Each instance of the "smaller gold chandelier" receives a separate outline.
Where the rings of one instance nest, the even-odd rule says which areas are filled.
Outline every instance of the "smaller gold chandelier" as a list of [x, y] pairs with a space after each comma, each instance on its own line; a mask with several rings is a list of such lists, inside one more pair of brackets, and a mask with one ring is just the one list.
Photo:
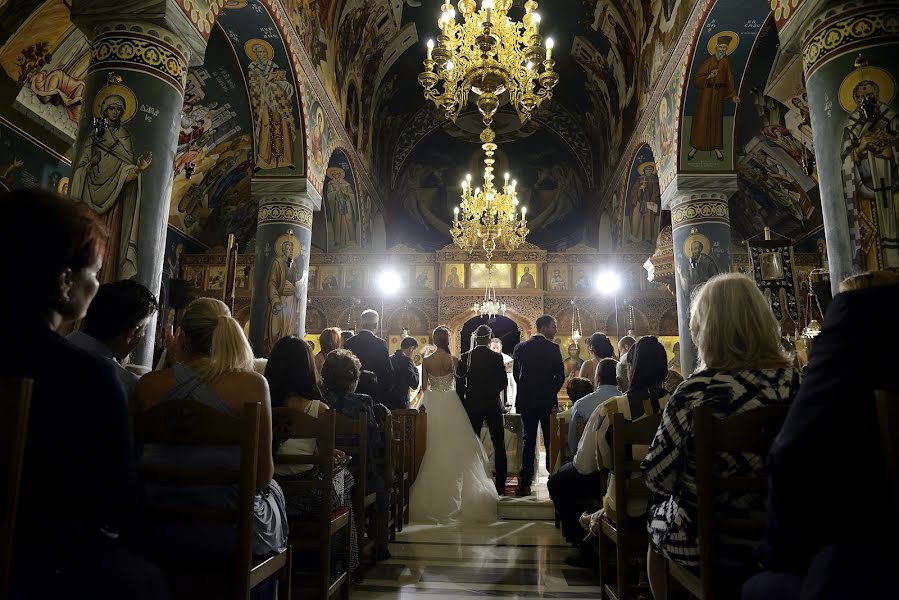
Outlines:
[[480, 302], [476, 301], [472, 308], [474, 312], [485, 318], [492, 319], [499, 315], [504, 317], [507, 310], [506, 304], [498, 300], [492, 280], [492, 265], [488, 263], [488, 284], [485, 290], [484, 300]]
[[[476, 10], [475, 0], [458, 0], [457, 5], [463, 22], [456, 22], [456, 12], [449, 0], [444, 0], [438, 22], [441, 31], [436, 44], [429, 40], [425, 69], [418, 77], [426, 99], [430, 100], [454, 122], [467, 102], [469, 91], [477, 95], [476, 103], [486, 125], [490, 124], [500, 104], [500, 96], [508, 90], [512, 104], [522, 123], [527, 122], [544, 100], [552, 97], [552, 90], [559, 81], [552, 58], [553, 41], [549, 37], [542, 46], [539, 32], [540, 16], [536, 11], [537, 1], [527, 0], [524, 4], [525, 13], [521, 22], [513, 21], [507, 14], [514, 0], [482, 0], [480, 9]], [[442, 91], [437, 85], [442, 81]]]
[[461, 249], [470, 253], [479, 248], [483, 249], [489, 267], [492, 260], [492, 256], [498, 245], [509, 251], [517, 249], [524, 241], [529, 232], [526, 219], [526, 207], [520, 207], [520, 217], [517, 208], [519, 203], [516, 191], [516, 181], [510, 181], [508, 172], [505, 176], [502, 191], [497, 191], [494, 187], [493, 165], [495, 161], [493, 156], [497, 146], [493, 142], [496, 134], [488, 127], [481, 134], [482, 147], [485, 152], [484, 186], [472, 189], [470, 173], [462, 183], [462, 200], [459, 206], [454, 209], [454, 217], [450, 232], [456, 245]]

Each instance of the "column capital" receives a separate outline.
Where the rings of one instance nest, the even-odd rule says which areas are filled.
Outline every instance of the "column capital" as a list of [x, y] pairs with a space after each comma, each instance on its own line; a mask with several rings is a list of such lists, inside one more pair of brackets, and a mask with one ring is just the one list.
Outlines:
[[899, 1], [875, 3], [843, 0], [839, 1], [833, 0], [823, 6], [827, 10], [820, 10], [804, 23], [805, 27], [802, 39], [802, 54], [805, 77], [810, 77], [818, 68], [834, 58], [850, 52], [854, 53], [864, 48], [887, 42], [894, 43], [899, 35], [899, 23], [895, 16], [899, 10]]
[[738, 188], [736, 173], [724, 173], [722, 174], [678, 174], [669, 184], [662, 195], [662, 209], [673, 210], [677, 206], [686, 202], [702, 200], [718, 200], [726, 203]]
[[91, 40], [102, 31], [128, 31], [131, 23], [151, 25], [167, 30], [163, 32], [156, 32], [159, 37], [171, 37], [176, 39], [165, 39], [185, 54], [191, 67], [203, 64], [207, 40], [205, 36], [199, 32], [175, 0], [72, 0], [71, 21]]
[[322, 197], [320, 193], [306, 178], [264, 177], [253, 177], [251, 181], [251, 198], [260, 203], [274, 201], [280, 201], [291, 204], [299, 204], [312, 211], [317, 211], [321, 209]]

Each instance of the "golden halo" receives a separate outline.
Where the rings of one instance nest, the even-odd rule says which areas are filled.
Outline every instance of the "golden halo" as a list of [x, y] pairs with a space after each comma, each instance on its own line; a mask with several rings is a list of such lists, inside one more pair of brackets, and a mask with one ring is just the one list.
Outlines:
[[132, 90], [126, 86], [121, 84], [107, 84], [97, 94], [94, 99], [93, 108], [93, 114], [96, 118], [101, 116], [101, 108], [106, 99], [111, 96], [120, 96], [124, 101], [125, 105], [121, 119], [121, 123], [125, 123], [132, 119], [137, 109], [136, 96]]
[[247, 7], [247, 0], [225, 0], [223, 8], [226, 9], [236, 10], [239, 9]]
[[645, 174], [645, 170], [648, 166], [652, 166], [655, 170], [657, 175], [658, 171], [657, 166], [654, 161], [648, 161], [643, 163], [638, 166], [638, 172], [641, 176]]
[[331, 179], [345, 179], [346, 171], [342, 167], [336, 166], [326, 168], [326, 175]]
[[252, 60], [256, 59], [254, 51], [254, 46], [262, 46], [266, 51], [267, 59], [271, 61], [274, 55], [274, 50], [271, 44], [264, 40], [258, 38], [254, 38], [247, 41], [244, 46], [246, 55]]
[[707, 48], [710, 55], [714, 55], [716, 50], [717, 40], [722, 36], [728, 36], [731, 38], [726, 51], [726, 55], [729, 56], [736, 48], [739, 44], [740, 40], [739, 34], [731, 31], [722, 31], [714, 34], [713, 35], [708, 42]]
[[853, 113], [857, 108], [857, 104], [854, 98], [853, 93], [857, 85], [863, 81], [872, 81], [879, 86], [879, 101], [885, 104], [890, 104], [896, 94], [896, 81], [889, 72], [880, 67], [864, 66], [855, 69], [849, 73], [840, 85], [839, 94], [839, 101], [842, 108], [848, 113]]
[[57, 186], [57, 192], [61, 194], [67, 194], [66, 187], [70, 182], [70, 177], [63, 177], [58, 181]]
[[690, 257], [692, 253], [691, 246], [694, 241], [700, 241], [703, 245], [703, 253], [709, 254], [711, 247], [711, 243], [708, 237], [700, 233], [691, 233], [686, 239], [683, 247], [685, 256]]
[[296, 259], [300, 252], [299, 244], [292, 230], [288, 230], [286, 233], [278, 237], [275, 243], [275, 251], [277, 255], [280, 255], [282, 246], [283, 246], [284, 242], [290, 241], [293, 245], [292, 259]]

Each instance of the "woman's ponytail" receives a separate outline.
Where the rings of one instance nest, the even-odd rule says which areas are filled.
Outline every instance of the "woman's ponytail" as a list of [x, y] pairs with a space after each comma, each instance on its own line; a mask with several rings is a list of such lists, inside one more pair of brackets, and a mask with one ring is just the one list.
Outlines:
[[205, 358], [202, 363], [194, 366], [194, 370], [202, 380], [209, 382], [228, 372], [239, 371], [252, 371], [254, 358], [252, 349], [241, 326], [232, 316], [227, 306], [221, 301], [209, 298], [200, 298], [191, 303], [187, 308], [182, 322], [182, 329], [185, 333], [192, 352]]

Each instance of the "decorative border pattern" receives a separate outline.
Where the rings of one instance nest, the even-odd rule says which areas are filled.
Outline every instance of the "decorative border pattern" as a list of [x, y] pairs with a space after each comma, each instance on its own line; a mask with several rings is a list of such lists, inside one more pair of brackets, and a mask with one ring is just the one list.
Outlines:
[[258, 226], [279, 223], [285, 223], [299, 226], [311, 231], [313, 216], [312, 211], [306, 207], [284, 201], [284, 202], [271, 203], [263, 204], [260, 208], [258, 214]]
[[689, 201], [676, 207], [672, 208], [671, 215], [673, 228], [676, 229], [698, 221], [706, 222], [713, 221], [729, 224], [729, 209], [726, 201], [712, 200], [702, 200], [698, 201]]
[[218, 16], [224, 5], [225, 0], [177, 0], [177, 3], [197, 30], [207, 39]]
[[775, 21], [779, 30], [796, 11], [803, 0], [769, 0], [769, 4], [774, 15]]
[[97, 36], [92, 47], [89, 72], [104, 69], [124, 68], [145, 73], [164, 81], [183, 94], [187, 78], [187, 62], [184, 55], [173, 47], [152, 36], [132, 31], [115, 31], [102, 33]]
[[881, 6], [876, 11], [864, 6], [849, 14], [843, 14], [819, 24], [807, 35], [802, 52], [803, 65], [807, 76], [835, 55], [841, 55], [863, 41], [867, 46], [899, 35], [899, 5]]

